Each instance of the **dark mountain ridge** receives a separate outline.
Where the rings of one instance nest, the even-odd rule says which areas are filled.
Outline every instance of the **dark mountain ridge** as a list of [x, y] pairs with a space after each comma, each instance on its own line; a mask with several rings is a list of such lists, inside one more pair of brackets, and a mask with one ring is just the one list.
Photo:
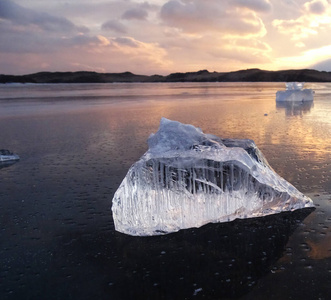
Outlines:
[[85, 71], [71, 72], [41, 72], [25, 75], [0, 75], [0, 83], [101, 83], [124, 82], [287, 82], [291, 81], [310, 82], [331, 82], [331, 72], [320, 71], [309, 69], [271, 71], [256, 69], [249, 69], [230, 72], [210, 72], [207, 70], [201, 70], [197, 72], [173, 73], [166, 76], [158, 75], [138, 75], [130, 72], [116, 73], [101, 73]]

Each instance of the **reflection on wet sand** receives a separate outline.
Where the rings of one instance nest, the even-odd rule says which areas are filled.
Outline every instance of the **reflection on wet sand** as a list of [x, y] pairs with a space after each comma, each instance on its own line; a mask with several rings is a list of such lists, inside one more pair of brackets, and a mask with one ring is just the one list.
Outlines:
[[324, 239], [323, 241], [315, 242], [311, 241], [307, 241], [307, 244], [311, 250], [310, 251], [310, 258], [315, 259], [323, 259], [330, 258], [331, 256], [331, 240], [329, 239]]
[[9, 167], [17, 162], [18, 161], [1, 161], [0, 164], [0, 169], [4, 168]]
[[312, 101], [303, 101], [305, 102], [297, 101], [285, 101], [281, 102], [276, 102], [276, 108], [279, 110], [285, 109], [285, 115], [288, 116], [301, 116], [311, 111], [311, 107], [312, 109], [314, 105], [314, 102]]
[[[116, 149], [125, 141], [127, 148], [119, 150], [127, 152], [134, 148], [129, 165], [138, 159], [147, 149], [147, 139], [150, 134], [157, 131], [160, 119], [164, 117], [200, 127], [205, 132], [228, 138], [252, 138], [264, 154], [273, 168], [282, 176], [301, 190], [303, 186], [297, 186], [298, 182], [303, 184], [306, 191], [312, 184], [312, 177], [303, 176], [306, 174], [325, 174], [322, 184], [325, 185], [327, 181], [328, 167], [325, 163], [329, 156], [331, 143], [328, 124], [317, 116], [312, 119], [311, 114], [316, 109], [311, 109], [311, 113], [306, 112], [303, 118], [284, 118], [284, 107], [276, 108], [274, 100], [270, 97], [270, 101], [240, 101], [233, 103], [216, 99], [203, 102], [197, 101], [174, 102], [174, 101], [144, 104], [124, 109], [115, 107], [109, 108], [105, 107], [96, 114], [96, 122], [103, 120], [107, 121], [108, 135], [105, 139], [109, 141], [111, 136]], [[306, 162], [309, 157], [309, 170]], [[298, 106], [302, 110], [305, 106]], [[313, 185], [319, 184], [315, 180]], [[125, 138], [130, 135], [130, 139]], [[264, 116], [265, 112], [269, 115]]]
[[[330, 224], [331, 220], [331, 194], [319, 195], [319, 194], [314, 197], [318, 199], [318, 210], [313, 213], [306, 218], [304, 222], [307, 227], [307, 229], [304, 234], [305, 238], [305, 242], [309, 250], [307, 255], [310, 259], [319, 260], [331, 258], [331, 228]], [[317, 224], [318, 226], [314, 225], [312, 224]]]
[[[315, 209], [305, 209], [289, 213], [283, 213], [261, 218], [238, 220], [229, 223], [209, 224], [200, 228], [184, 230], [164, 236], [154, 237], [131, 237], [116, 232], [113, 242], [101, 240], [90, 242], [99, 249], [104, 248], [104, 243], [114, 243], [115, 247], [111, 248], [116, 252], [111, 258], [104, 257], [99, 259], [109, 271], [108, 275], [112, 280], [112, 284], [107, 287], [107, 292], [113, 299], [188, 299], [194, 296], [209, 299], [235, 298], [246, 294], [252, 289], [260, 278], [270, 272], [271, 267], [283, 254], [284, 248], [291, 234], [304, 218]], [[78, 240], [76, 247], [83, 248], [88, 245], [80, 245]]]

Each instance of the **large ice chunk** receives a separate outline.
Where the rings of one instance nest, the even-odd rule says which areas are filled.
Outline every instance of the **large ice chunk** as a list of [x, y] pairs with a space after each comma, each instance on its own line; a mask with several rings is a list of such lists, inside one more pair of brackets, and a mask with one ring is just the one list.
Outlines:
[[300, 82], [289, 82], [285, 83], [286, 87], [286, 91], [277, 91], [276, 94], [276, 101], [279, 102], [289, 101], [293, 101], [298, 102], [296, 101], [304, 102], [313, 101], [314, 97], [314, 91], [311, 89], [303, 89], [304, 83]]
[[312, 200], [301, 193], [293, 186], [274, 172], [263, 155], [252, 140], [244, 139], [222, 139], [216, 136], [203, 133], [201, 129], [188, 125], [162, 118], [159, 130], [148, 138], [149, 149], [137, 162], [132, 165], [113, 198], [112, 212], [116, 230], [131, 235], [158, 235], [177, 231], [185, 228], [198, 227], [211, 222], [223, 222], [230, 221], [236, 218], [245, 218], [261, 216], [313, 206]]

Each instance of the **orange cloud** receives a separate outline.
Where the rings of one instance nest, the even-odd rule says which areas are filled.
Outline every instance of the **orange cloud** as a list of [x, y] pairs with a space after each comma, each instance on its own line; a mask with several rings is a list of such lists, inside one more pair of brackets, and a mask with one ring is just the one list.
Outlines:
[[277, 19], [273, 20], [272, 25], [281, 33], [290, 36], [293, 41], [297, 41], [308, 38], [312, 35], [317, 35], [321, 31], [325, 29], [331, 30], [331, 10], [330, 6], [326, 0], [313, 0], [309, 2], [306, 2], [303, 7], [301, 16], [296, 19], [292, 19], [288, 20]]
[[180, 29], [184, 32], [193, 33], [216, 31], [220, 33], [242, 36], [252, 35], [257, 36], [263, 36], [266, 31], [263, 23], [254, 10], [250, 9], [252, 7], [253, 1], [251, 1], [251, 5], [244, 5], [244, 2], [240, 1], [221, 1], [223, 2], [212, 1], [190, 0], [192, 1], [169, 1], [162, 6], [160, 13], [161, 18], [166, 25]]

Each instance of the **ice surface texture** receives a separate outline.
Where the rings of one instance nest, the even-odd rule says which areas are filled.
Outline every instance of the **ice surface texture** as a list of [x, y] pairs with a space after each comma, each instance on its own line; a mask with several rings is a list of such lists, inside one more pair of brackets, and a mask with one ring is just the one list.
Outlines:
[[113, 198], [112, 212], [116, 230], [131, 235], [143, 236], [148, 235], [158, 235], [177, 231], [185, 228], [198, 227], [211, 222], [224, 222], [239, 218], [247, 218], [261, 216], [313, 206], [312, 200], [302, 194], [293, 186], [274, 172], [263, 155], [252, 140], [244, 139], [222, 139], [216, 136], [203, 133], [199, 128], [162, 118], [159, 130], [148, 138], [149, 149], [137, 162], [132, 165]]
[[276, 100], [277, 102], [290, 101], [298, 101], [302, 102], [313, 101], [314, 97], [314, 91], [311, 89], [303, 89], [304, 83], [300, 82], [289, 82], [285, 83], [286, 87], [286, 91], [277, 91], [276, 96]]

